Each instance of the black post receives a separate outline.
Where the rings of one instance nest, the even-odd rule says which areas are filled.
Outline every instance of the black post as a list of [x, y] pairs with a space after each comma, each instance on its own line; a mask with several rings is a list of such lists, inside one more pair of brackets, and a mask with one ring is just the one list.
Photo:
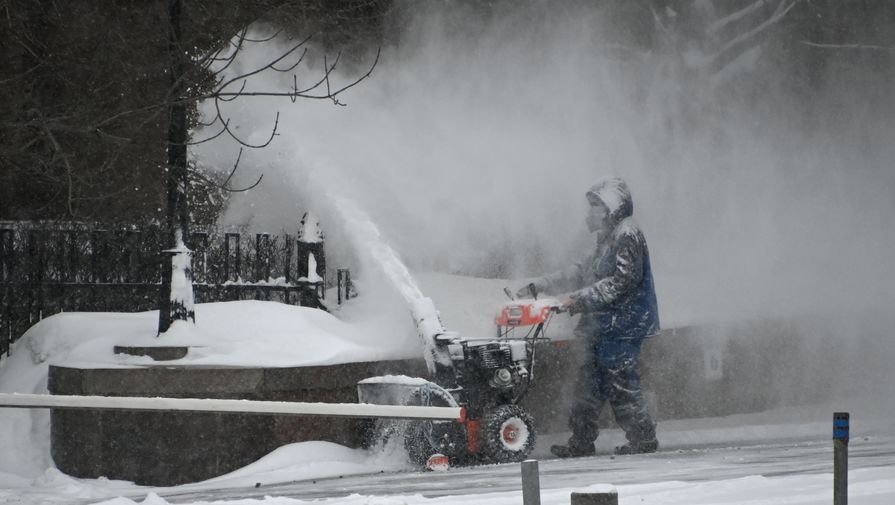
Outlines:
[[[271, 247], [269, 234], [265, 233], [256, 233], [255, 250], [254, 281], [256, 283], [269, 281], [271, 275], [270, 254]], [[255, 299], [269, 301], [270, 299], [270, 290], [256, 288]]]
[[270, 263], [271, 250], [270, 235], [267, 233], [256, 233], [255, 256], [255, 282], [268, 281], [271, 274], [271, 261]]
[[124, 232], [122, 253], [122, 257], [124, 264], [124, 268], [123, 279], [125, 283], [135, 283], [139, 282], [138, 271], [139, 259], [138, 261], [139, 249], [138, 243], [139, 241], [139, 232], [132, 230], [128, 230]]
[[45, 241], [47, 236], [43, 230], [39, 231], [32, 230], [29, 235], [30, 239], [30, 249], [29, 253], [32, 266], [29, 291], [32, 293], [29, 303], [29, 323], [34, 323], [43, 319], [44, 297], [44, 284], [47, 267], [46, 262], [46, 246]]
[[847, 505], [848, 501], [848, 448], [850, 415], [846, 412], [835, 412], [833, 422], [834, 458], [834, 505]]
[[[285, 240], [284, 265], [283, 265], [285, 281], [287, 286], [292, 284], [292, 274], [291, 269], [293, 253], [293, 243], [291, 237], [288, 233], [284, 233], [283, 238]], [[286, 287], [284, 290], [284, 303], [291, 304], [291, 294], [290, 287]]]
[[[241, 265], [240, 234], [236, 233], [225, 233], [224, 253], [225, 257], [224, 262], [224, 278], [223, 282], [240, 280], [241, 272]], [[234, 261], [231, 263], [231, 255]]]
[[192, 280], [190, 261], [190, 251], [185, 242], [188, 238], [187, 173], [187, 109], [184, 101], [185, 79], [184, 63], [185, 49], [181, 43], [182, 0], [169, 0], [169, 64], [171, 87], [168, 99], [169, 124], [167, 146], [168, 159], [167, 176], [166, 243], [163, 247], [162, 272], [159, 306], [159, 317], [158, 334], [164, 333], [176, 320], [195, 321], [193, 305]]
[[190, 246], [194, 253], [194, 280], [200, 283], [208, 283], [208, 260], [209, 234], [206, 232], [195, 232], [192, 236], [192, 240]]
[[351, 287], [352, 287], [350, 274], [350, 270], [345, 269], [345, 301], [349, 300], [351, 297]]
[[105, 258], [105, 240], [104, 231], [100, 230], [95, 230], [90, 233], [90, 283], [99, 283], [104, 282], [104, 277], [102, 273], [102, 269], [100, 263], [101, 259]]
[[65, 279], [72, 282], [81, 282], [79, 277], [80, 271], [78, 259], [77, 232], [73, 230], [67, 232], [68, 264], [69, 272]]
[[12, 278], [12, 271], [14, 248], [13, 250], [14, 236], [14, 229], [0, 229], [0, 279], [4, 282], [11, 282]]

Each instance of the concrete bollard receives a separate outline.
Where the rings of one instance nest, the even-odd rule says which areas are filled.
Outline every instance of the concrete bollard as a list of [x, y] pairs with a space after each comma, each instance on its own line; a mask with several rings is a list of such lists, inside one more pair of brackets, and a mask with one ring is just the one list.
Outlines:
[[540, 498], [539, 475], [538, 464], [537, 460], [526, 460], [521, 463], [522, 486], [523, 494], [523, 505], [540, 505]]
[[590, 488], [586, 491], [576, 491], [571, 493], [571, 505], [618, 505], [618, 496], [616, 488], [611, 485], [605, 485]]

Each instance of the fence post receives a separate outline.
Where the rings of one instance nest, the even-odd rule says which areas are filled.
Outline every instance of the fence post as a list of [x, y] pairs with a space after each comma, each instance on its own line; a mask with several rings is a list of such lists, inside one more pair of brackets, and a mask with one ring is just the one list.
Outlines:
[[345, 301], [349, 300], [351, 297], [351, 285], [352, 287], [351, 281], [350, 270], [345, 269]]
[[[90, 310], [109, 310], [100, 299], [97, 290], [97, 284], [105, 283], [106, 277], [104, 271], [99, 261], [107, 257], [107, 249], [105, 231], [101, 230], [95, 230], [90, 233], [90, 247], [91, 251], [90, 264]], [[102, 309], [99, 308], [102, 303]]]
[[[316, 277], [324, 278], [325, 268], [324, 236], [319, 224], [314, 217], [307, 211], [302, 218], [300, 227], [298, 231], [296, 244], [297, 248], [297, 277], [311, 279]], [[309, 261], [312, 254], [317, 267], [314, 272], [309, 271]]]
[[271, 272], [270, 255], [270, 235], [267, 233], [256, 233], [255, 270], [255, 281], [267, 281], [270, 277]]
[[522, 488], [523, 496], [523, 505], [540, 505], [540, 492], [539, 479], [538, 460], [526, 460], [521, 463]]
[[[235, 273], [235, 278], [231, 280], [238, 280], [240, 273], [240, 260], [241, 256], [240, 249], [240, 233], [225, 233], [224, 254], [224, 265], [225, 273], [223, 282], [230, 281], [232, 272]], [[233, 253], [232, 249], [235, 249], [235, 260], [231, 266], [231, 256]], [[231, 249], [231, 240], [234, 246]], [[231, 267], [233, 267], [233, 271], [231, 272]]]
[[11, 282], [12, 278], [12, 270], [14, 251], [13, 246], [14, 230], [5, 228], [0, 230], [0, 279], [4, 282]]
[[[44, 260], [44, 248], [42, 242], [42, 238], [39, 232], [32, 230], [29, 232], [28, 259], [30, 263], [28, 284], [28, 290], [29, 294], [28, 307], [29, 324], [33, 324], [42, 318], [43, 302], [43, 291], [42, 286], [44, 278], [44, 271], [45, 267]], [[35, 314], [37, 318], [35, 321]]]
[[[310, 212], [306, 212], [302, 217], [297, 235], [296, 244], [297, 269], [296, 274], [299, 279], [303, 279], [322, 288], [314, 291], [314, 297], [324, 298], [325, 289], [324, 282], [326, 269], [324, 247], [324, 235], [317, 220]], [[303, 289], [300, 305], [316, 305], [316, 300], [312, 300]], [[314, 271], [311, 272], [312, 264]]]
[[79, 263], [77, 241], [77, 231], [73, 230], [66, 231], [67, 252], [68, 260], [68, 268], [69, 272], [66, 274], [65, 279], [72, 282], [79, 282], [80, 280]]
[[847, 505], [848, 501], [848, 449], [850, 416], [848, 412], [835, 412], [833, 422], [834, 458], [834, 505]]
[[287, 286], [284, 290], [283, 295], [285, 304], [291, 304], [291, 292], [290, 288], [292, 283], [293, 278], [291, 268], [292, 266], [293, 250], [294, 245], [290, 234], [286, 233], [283, 234], [284, 246], [283, 270], [284, 274], [285, 282]]
[[340, 306], [342, 302], [350, 299], [351, 297], [350, 291], [351, 289], [350, 270], [342, 268], [337, 270], [337, 302]]

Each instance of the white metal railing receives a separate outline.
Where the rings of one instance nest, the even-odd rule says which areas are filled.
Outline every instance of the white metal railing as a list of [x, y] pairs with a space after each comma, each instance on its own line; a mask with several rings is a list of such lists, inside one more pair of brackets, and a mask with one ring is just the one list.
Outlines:
[[0, 408], [26, 408], [132, 410], [153, 411], [179, 411], [290, 415], [303, 416], [321, 416], [367, 418], [419, 419], [442, 420], [461, 420], [463, 415], [461, 407], [447, 407], [330, 403], [314, 403], [225, 399], [175, 398], [149, 397], [124, 397], [24, 394], [0, 394]]

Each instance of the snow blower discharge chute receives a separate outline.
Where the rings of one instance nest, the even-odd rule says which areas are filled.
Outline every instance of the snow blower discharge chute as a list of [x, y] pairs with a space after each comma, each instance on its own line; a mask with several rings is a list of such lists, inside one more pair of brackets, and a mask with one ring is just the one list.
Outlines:
[[412, 463], [432, 469], [446, 468], [450, 464], [464, 464], [486, 462], [520, 462], [527, 458], [534, 446], [536, 435], [533, 419], [519, 404], [533, 382], [536, 342], [546, 340], [545, 331], [553, 315], [561, 311], [556, 299], [537, 299], [512, 300], [501, 306], [495, 319], [497, 330], [496, 338], [468, 338], [445, 330], [430, 298], [420, 298], [412, 304], [411, 311], [423, 346], [431, 380], [401, 376], [370, 377], [357, 384], [360, 403], [462, 407], [465, 416], [459, 421], [374, 421], [365, 428], [367, 443], [372, 445], [400, 437]]

